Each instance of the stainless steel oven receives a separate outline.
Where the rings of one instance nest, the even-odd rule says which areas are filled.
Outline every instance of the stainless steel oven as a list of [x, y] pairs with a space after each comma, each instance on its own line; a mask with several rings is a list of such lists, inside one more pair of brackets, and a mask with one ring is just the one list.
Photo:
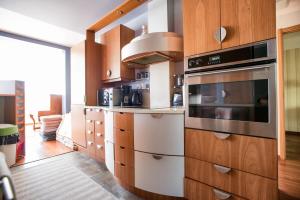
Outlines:
[[276, 138], [276, 97], [275, 80], [276, 62], [275, 40], [271, 40], [216, 52], [209, 54], [191, 57], [186, 59], [185, 98], [186, 114], [185, 121], [186, 127], [208, 130], [223, 132], [257, 136], [271, 138]]

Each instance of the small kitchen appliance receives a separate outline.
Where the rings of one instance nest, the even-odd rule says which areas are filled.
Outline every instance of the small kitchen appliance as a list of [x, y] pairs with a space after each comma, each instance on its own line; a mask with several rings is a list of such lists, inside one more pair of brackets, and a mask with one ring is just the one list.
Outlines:
[[106, 88], [101, 89], [97, 90], [97, 105], [100, 106], [109, 106], [109, 90]]

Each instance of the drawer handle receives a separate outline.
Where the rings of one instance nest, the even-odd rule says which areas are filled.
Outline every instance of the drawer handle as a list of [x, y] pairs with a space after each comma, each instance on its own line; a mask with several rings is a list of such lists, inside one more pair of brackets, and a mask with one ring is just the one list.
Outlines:
[[92, 146], [93, 142], [89, 141], [88, 140], [88, 145], [91, 146]]
[[219, 133], [214, 132], [213, 135], [214, 133], [215, 137], [217, 137], [219, 139], [224, 140], [231, 136], [231, 134]]
[[232, 196], [229, 194], [216, 189], [213, 189], [213, 191], [217, 199], [224, 200], [228, 199]]
[[163, 157], [159, 155], [152, 155], [152, 157], [156, 160], [161, 160]]
[[92, 134], [94, 132], [90, 130], [89, 129], [87, 133], [90, 134]]
[[126, 131], [124, 129], [120, 129], [121, 133], [122, 132]]
[[103, 147], [103, 145], [97, 145], [97, 149], [102, 149]]
[[92, 120], [87, 120], [88, 123], [92, 123]]
[[159, 113], [160, 114], [151, 114], [151, 117], [157, 119], [158, 119], [162, 118], [163, 114]]
[[215, 164], [214, 163], [214, 168], [219, 172], [223, 174], [226, 174], [230, 172], [231, 170], [231, 168], [229, 168]]
[[91, 109], [87, 109], [87, 111], [91, 112], [93, 110]]
[[96, 133], [97, 137], [102, 137], [104, 135], [101, 133], [97, 133], [97, 135]]
[[125, 164], [121, 163], [121, 166], [125, 166]]
[[125, 114], [122, 112], [120, 112], [120, 114]]
[[101, 109], [96, 109], [96, 112], [101, 112], [103, 110]]
[[121, 149], [125, 149], [125, 147], [121, 146], [120, 147]]
[[96, 121], [97, 126], [98, 125], [101, 124], [102, 126], [103, 122], [101, 121]]

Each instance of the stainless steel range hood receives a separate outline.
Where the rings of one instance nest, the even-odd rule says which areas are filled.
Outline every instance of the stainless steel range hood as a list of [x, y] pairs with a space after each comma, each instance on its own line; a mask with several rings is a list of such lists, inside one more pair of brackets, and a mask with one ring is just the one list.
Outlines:
[[145, 33], [135, 38], [129, 43], [122, 48], [122, 61], [128, 63], [128, 66], [143, 66], [155, 63], [162, 62], [169, 60], [175, 62], [183, 60], [183, 38], [176, 33], [172, 32], [154, 32], [152, 33]]

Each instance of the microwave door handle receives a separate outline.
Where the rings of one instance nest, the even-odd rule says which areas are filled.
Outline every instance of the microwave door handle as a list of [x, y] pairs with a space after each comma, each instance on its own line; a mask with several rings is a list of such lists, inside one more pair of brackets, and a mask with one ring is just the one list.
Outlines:
[[189, 74], [186, 75], [189, 77], [190, 77], [202, 75], [209, 75], [214, 74], [225, 73], [241, 71], [251, 70], [258, 69], [268, 68], [271, 66], [269, 65], [259, 65], [261, 66], [252, 67], [248, 67], [238, 68], [232, 69], [220, 70], [205, 72], [201, 72]]

